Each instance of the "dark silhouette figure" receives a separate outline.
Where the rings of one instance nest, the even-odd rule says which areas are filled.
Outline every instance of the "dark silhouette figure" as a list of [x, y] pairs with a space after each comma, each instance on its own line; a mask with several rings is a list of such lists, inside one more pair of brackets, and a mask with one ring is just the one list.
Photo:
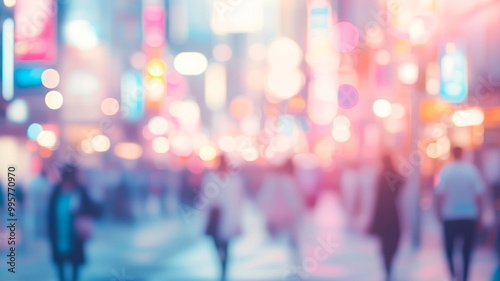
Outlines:
[[[244, 197], [244, 188], [242, 179], [232, 172], [226, 158], [221, 155], [219, 165], [217, 170], [209, 173], [204, 177], [202, 188], [202, 193], [200, 194], [201, 210], [208, 212], [206, 228], [206, 234], [212, 237], [214, 242], [221, 266], [221, 280], [225, 281], [227, 274], [227, 267], [229, 259], [229, 245], [232, 239], [241, 234], [241, 216]], [[210, 196], [212, 190], [217, 190], [215, 196]]]
[[53, 259], [57, 267], [59, 278], [62, 281], [66, 280], [64, 266], [69, 263], [73, 269], [71, 281], [78, 281], [78, 272], [79, 266], [85, 262], [84, 245], [89, 236], [90, 228], [89, 222], [91, 218], [97, 216], [98, 210], [91, 200], [85, 188], [78, 183], [76, 167], [67, 165], [62, 171], [61, 182], [54, 189], [50, 197], [48, 215], [48, 229]]
[[383, 168], [381, 175], [379, 176], [374, 215], [371, 227], [371, 233], [378, 237], [380, 241], [384, 261], [384, 265], [387, 279], [390, 279], [392, 271], [392, 263], [398, 247], [401, 232], [397, 205], [398, 195], [404, 182], [404, 178], [397, 171], [394, 166], [391, 158], [389, 155], [385, 155], [382, 160]]
[[481, 216], [483, 195], [485, 195], [486, 188], [478, 170], [471, 164], [462, 161], [463, 150], [456, 146], [452, 151], [454, 160], [443, 167], [439, 176], [439, 182], [436, 188], [437, 198], [437, 203], [436, 210], [439, 219], [443, 221], [444, 229], [444, 240], [447, 259], [450, 272], [453, 278], [457, 276], [453, 260], [453, 254], [457, 238], [463, 238], [462, 258], [463, 264], [463, 281], [468, 280], [470, 262], [476, 234], [476, 228], [478, 221]]

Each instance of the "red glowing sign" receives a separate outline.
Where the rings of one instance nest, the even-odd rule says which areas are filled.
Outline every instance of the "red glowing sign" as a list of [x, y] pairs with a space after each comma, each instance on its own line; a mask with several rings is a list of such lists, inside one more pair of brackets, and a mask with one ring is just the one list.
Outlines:
[[57, 52], [56, 23], [57, 8], [56, 1], [52, 0], [17, 0], [15, 8], [15, 55], [17, 60], [26, 61], [54, 61]]

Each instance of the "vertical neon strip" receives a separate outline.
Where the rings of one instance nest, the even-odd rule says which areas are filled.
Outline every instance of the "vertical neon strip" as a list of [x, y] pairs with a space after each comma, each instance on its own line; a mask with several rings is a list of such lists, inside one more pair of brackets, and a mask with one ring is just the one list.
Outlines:
[[205, 75], [205, 102], [207, 107], [213, 111], [217, 111], [223, 109], [226, 104], [227, 96], [227, 76], [226, 69], [224, 65], [219, 63], [213, 63], [208, 66]]
[[3, 34], [2, 43], [3, 47], [2, 58], [3, 62], [2, 67], [2, 95], [4, 99], [8, 101], [14, 98], [14, 93], [14, 21], [10, 18], [6, 18], [3, 23]]

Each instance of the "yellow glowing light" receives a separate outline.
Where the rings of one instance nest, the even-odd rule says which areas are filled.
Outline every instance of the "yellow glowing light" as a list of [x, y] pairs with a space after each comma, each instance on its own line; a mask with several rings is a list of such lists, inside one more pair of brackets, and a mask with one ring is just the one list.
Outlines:
[[153, 150], [157, 153], [166, 153], [168, 152], [170, 148], [170, 144], [167, 138], [165, 137], [158, 137], [153, 140], [152, 145]]
[[286, 70], [280, 69], [273, 69], [268, 73], [267, 84], [268, 88], [273, 97], [281, 99], [288, 99], [295, 95], [299, 92], [303, 85], [304, 81], [304, 77], [301, 71], [297, 69]]
[[46, 69], [42, 74], [41, 78], [42, 82], [43, 85], [47, 88], [51, 89], [55, 88], [59, 85], [60, 79], [59, 73], [55, 70], [53, 69]]
[[116, 114], [119, 110], [119, 103], [116, 99], [112, 98], [105, 98], [101, 103], [101, 111], [106, 115], [111, 116]]
[[160, 59], [153, 59], [149, 61], [146, 68], [148, 73], [152, 76], [156, 77], [160, 77], [164, 75], [166, 71], [166, 67], [164, 62]]
[[63, 104], [63, 98], [62, 94], [56, 91], [51, 91], [47, 93], [45, 97], [45, 102], [47, 107], [53, 110], [56, 110], [60, 108]]
[[13, 7], [14, 5], [15, 7], [16, 1], [17, 0], [5, 0], [3, 1], [5, 6], [9, 8]]
[[166, 89], [165, 84], [163, 80], [159, 78], [151, 78], [146, 81], [147, 98], [150, 100], [154, 101], [158, 101], [162, 99], [165, 94]]
[[373, 111], [376, 116], [382, 118], [386, 118], [390, 116], [392, 111], [392, 106], [390, 102], [384, 99], [378, 99], [380, 100], [376, 100], [373, 105]]
[[198, 75], [203, 73], [206, 69], [208, 65], [207, 58], [203, 54], [196, 52], [184, 52], [177, 55], [174, 59], [174, 67], [176, 71], [183, 75]]
[[81, 143], [81, 148], [84, 153], [89, 154], [93, 153], [94, 151], [92, 143], [92, 141], [88, 139], [84, 139]]
[[142, 155], [142, 150], [141, 146], [135, 143], [131, 143], [123, 142], [124, 143], [119, 143], [114, 147], [114, 151], [117, 156], [124, 159], [133, 160], [140, 158]]
[[217, 155], [217, 151], [212, 146], [208, 145], [204, 145], [200, 150], [199, 152], [199, 156], [202, 160], [207, 162], [215, 159]]
[[109, 150], [110, 146], [110, 142], [109, 138], [104, 135], [97, 135], [93, 137], [91, 141], [93, 150], [97, 151], [98, 152], [104, 152]]
[[426, 154], [431, 158], [435, 159], [440, 157], [442, 153], [442, 152], [440, 148], [437, 144], [433, 142], [433, 143], [428, 144], [426, 148]]
[[484, 112], [479, 109], [471, 109], [467, 110], [459, 110], [455, 112], [452, 116], [452, 122], [453, 122], [455, 126], [460, 127], [475, 126], [480, 125], [483, 123], [484, 119]]
[[164, 118], [160, 116], [156, 116], [158, 117], [153, 117], [148, 123], [148, 128], [151, 133], [155, 135], [161, 135], [167, 132], [168, 128], [168, 121]]
[[52, 131], [48, 130], [44, 130], [38, 135], [37, 140], [38, 144], [43, 147], [49, 148], [53, 148], [56, 144], [57, 143], [57, 139], [56, 134]]
[[268, 50], [268, 61], [272, 68], [289, 69], [298, 67], [302, 59], [302, 51], [297, 43], [291, 39], [286, 37], [282, 37], [275, 40], [270, 46]]

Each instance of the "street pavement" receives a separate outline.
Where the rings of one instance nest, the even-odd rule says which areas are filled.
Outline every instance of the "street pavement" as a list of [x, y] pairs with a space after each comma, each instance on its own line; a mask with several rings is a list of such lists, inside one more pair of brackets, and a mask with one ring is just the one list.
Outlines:
[[[228, 267], [228, 279], [246, 281], [258, 280], [275, 281], [307, 280], [314, 281], [332, 280], [351, 281], [383, 281], [382, 261], [379, 257], [379, 246], [374, 238], [352, 231], [335, 195], [327, 193], [322, 196], [315, 211], [307, 216], [301, 223], [300, 243], [301, 265], [294, 261], [285, 236], [272, 239], [266, 234], [263, 218], [250, 202], [245, 203], [243, 222], [243, 235], [230, 244], [230, 261]], [[81, 281], [205, 281], [218, 280], [219, 268], [212, 241], [203, 234], [202, 219], [197, 217], [187, 222], [181, 216], [168, 218], [151, 217], [132, 225], [100, 222], [96, 225], [94, 234], [87, 247], [88, 263], [82, 268]], [[417, 250], [412, 250], [408, 238], [404, 235], [396, 260], [394, 281], [450, 281], [447, 273], [439, 226], [429, 210], [423, 212], [424, 233], [421, 247]], [[0, 259], [0, 280], [11, 281], [57, 281], [54, 267], [50, 259], [48, 244], [43, 239], [28, 242], [18, 254], [17, 273], [8, 273], [4, 264], [6, 251], [3, 247]], [[471, 281], [492, 281], [497, 264], [494, 254], [486, 249], [479, 248], [474, 254]], [[6, 234], [3, 230], [0, 234], [3, 242]]]

